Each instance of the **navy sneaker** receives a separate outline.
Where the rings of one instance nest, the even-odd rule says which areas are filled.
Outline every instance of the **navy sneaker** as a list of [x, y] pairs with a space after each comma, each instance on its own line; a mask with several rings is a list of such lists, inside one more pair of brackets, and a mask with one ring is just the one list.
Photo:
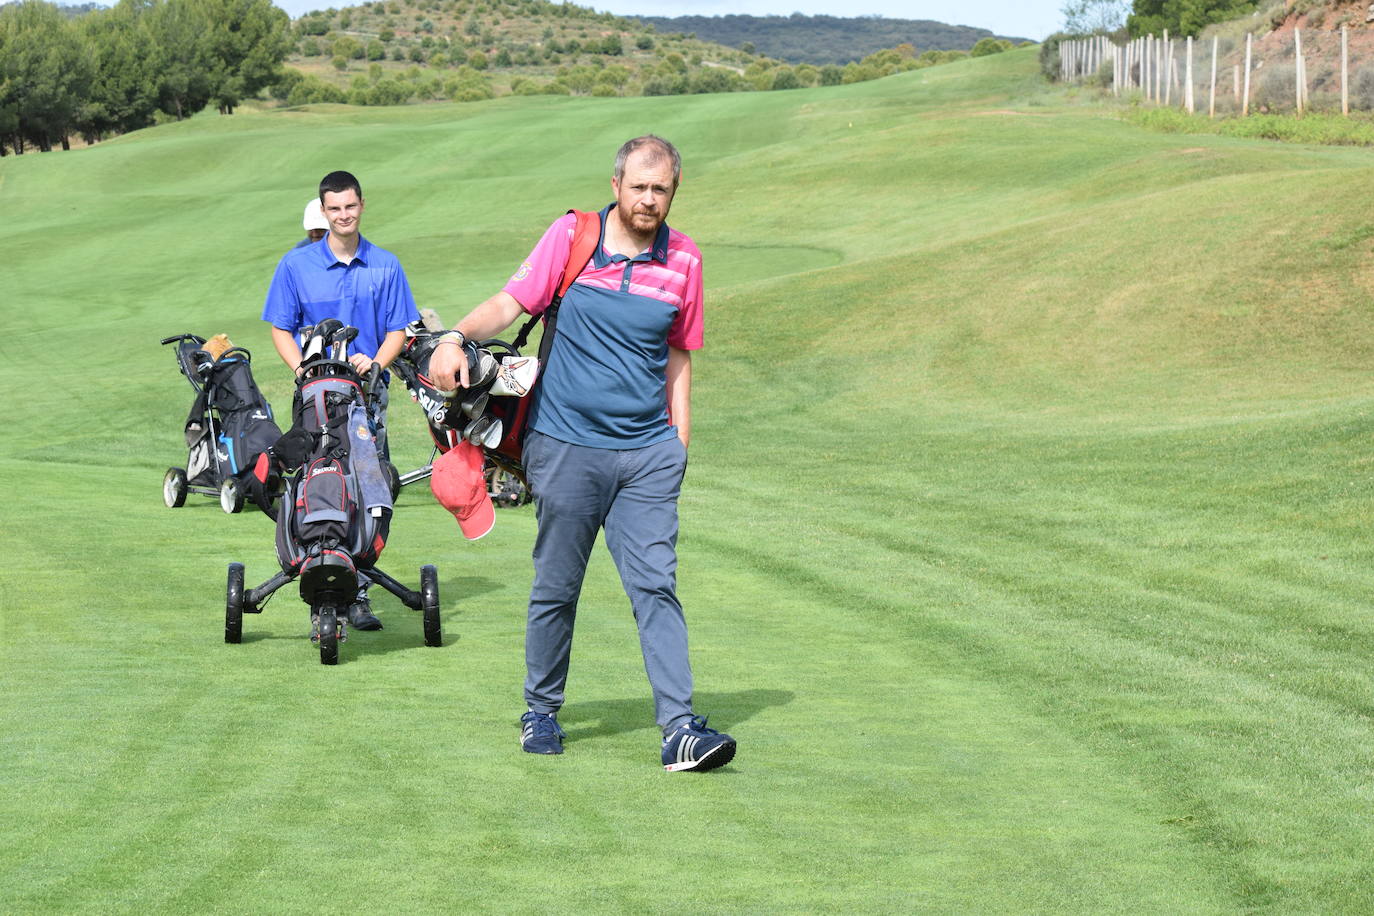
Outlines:
[[665, 736], [662, 747], [662, 763], [667, 771], [690, 770], [706, 771], [724, 765], [732, 760], [736, 752], [736, 743], [733, 738], [708, 727], [706, 718], [695, 716]]
[[529, 711], [520, 718], [522, 723], [521, 744], [525, 752], [543, 754], [559, 754], [563, 753], [562, 742], [565, 734], [557, 722], [554, 714], [545, 714]]

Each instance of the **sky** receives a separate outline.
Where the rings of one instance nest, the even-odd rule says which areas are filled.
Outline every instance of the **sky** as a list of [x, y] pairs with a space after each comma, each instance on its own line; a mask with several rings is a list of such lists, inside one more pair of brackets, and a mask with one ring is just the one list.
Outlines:
[[[760, 16], [802, 14], [847, 17], [871, 15], [893, 18], [934, 20], [948, 24], [981, 27], [1000, 35], [1040, 40], [1058, 29], [1064, 18], [1060, 10], [1066, 0], [575, 0], [578, 4], [621, 15], [649, 15], [670, 17], [691, 15], [710, 16], [733, 14]], [[354, 5], [353, 0], [274, 0], [294, 18], [313, 10]]]

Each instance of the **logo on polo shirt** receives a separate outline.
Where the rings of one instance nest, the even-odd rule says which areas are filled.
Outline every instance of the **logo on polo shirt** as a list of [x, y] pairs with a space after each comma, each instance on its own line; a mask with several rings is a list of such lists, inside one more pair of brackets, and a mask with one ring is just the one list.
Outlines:
[[517, 271], [512, 277], [512, 281], [522, 281], [531, 273], [532, 268], [529, 262], [525, 260]]

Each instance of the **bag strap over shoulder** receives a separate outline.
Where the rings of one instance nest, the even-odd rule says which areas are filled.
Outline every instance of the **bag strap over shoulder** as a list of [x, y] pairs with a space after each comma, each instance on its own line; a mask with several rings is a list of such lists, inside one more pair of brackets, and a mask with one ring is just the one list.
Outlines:
[[540, 315], [532, 316], [521, 328], [513, 344], [515, 351], [522, 350], [537, 322], [543, 320], [546, 325], [539, 352], [540, 366], [544, 365], [552, 342], [557, 311], [566, 292], [591, 260], [600, 241], [601, 229], [599, 214], [595, 212], [580, 211], [574, 209], [567, 212], [575, 215], [576, 222], [570, 252], [554, 296], [549, 305]]

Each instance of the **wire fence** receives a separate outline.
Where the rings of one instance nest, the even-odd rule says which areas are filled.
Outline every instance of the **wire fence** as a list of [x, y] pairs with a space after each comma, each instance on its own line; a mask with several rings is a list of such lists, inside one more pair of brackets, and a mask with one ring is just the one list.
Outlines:
[[1209, 117], [1215, 117], [1219, 111], [1247, 116], [1254, 110], [1289, 109], [1301, 114], [1311, 109], [1314, 82], [1326, 90], [1322, 100], [1334, 111], [1338, 85], [1340, 114], [1348, 117], [1352, 108], [1348, 27], [1342, 23], [1339, 32], [1339, 64], [1326, 58], [1335, 56], [1333, 48], [1324, 48], [1323, 69], [1316, 81], [1309, 73], [1310, 52], [1304, 53], [1302, 29], [1293, 28], [1291, 44], [1269, 40], [1266, 44], [1271, 66], [1264, 71], [1265, 61], [1258, 59], [1254, 33], [1245, 34], [1243, 63], [1239, 47], [1223, 49], [1221, 35], [1198, 42], [1191, 37], [1171, 38], [1166, 30], [1162, 36], [1149, 35], [1118, 45], [1106, 35], [1060, 41], [1060, 80], [1067, 83], [1098, 82], [1118, 96], [1136, 92], [1146, 101], [1166, 106], [1179, 105], [1191, 114], [1205, 107]]

